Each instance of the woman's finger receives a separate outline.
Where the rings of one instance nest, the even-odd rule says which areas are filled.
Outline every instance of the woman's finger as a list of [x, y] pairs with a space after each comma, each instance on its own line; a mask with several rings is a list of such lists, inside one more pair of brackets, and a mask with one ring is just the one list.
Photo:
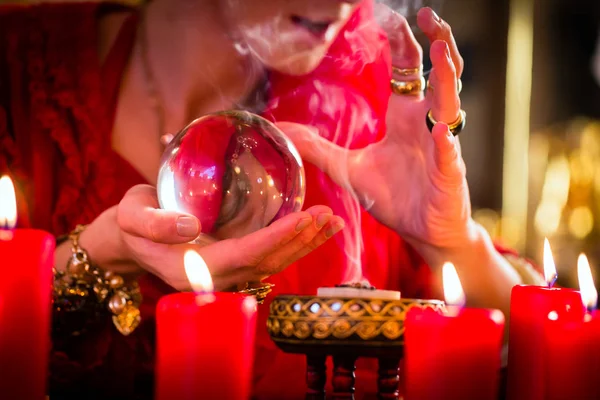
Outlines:
[[200, 234], [200, 222], [196, 217], [187, 214], [159, 209], [156, 189], [148, 185], [138, 185], [130, 189], [123, 198], [117, 209], [117, 218], [120, 228], [128, 234], [148, 239], [158, 243], [171, 244], [190, 242]]
[[[415, 37], [408, 23], [404, 17], [386, 5], [378, 2], [375, 9], [377, 20], [382, 29], [386, 32], [390, 46], [393, 66], [402, 69], [413, 69], [418, 68], [422, 64], [423, 54], [422, 49]], [[405, 79], [414, 79], [421, 76], [422, 72], [406, 76]]]
[[[286, 245], [311, 225], [313, 218], [309, 212], [297, 212], [286, 216], [274, 222], [269, 226], [240, 238], [224, 240], [202, 248], [201, 254], [213, 273], [227, 273], [237, 268], [252, 267], [258, 265], [269, 255]], [[331, 209], [323, 206], [324, 212], [332, 213]]]
[[430, 7], [420, 9], [417, 15], [417, 23], [420, 28], [428, 38], [431, 43], [437, 40], [442, 40], [448, 43], [452, 60], [456, 71], [456, 77], [459, 78], [462, 74], [464, 65], [464, 61], [458, 49], [456, 42], [449, 24], [441, 19]]
[[439, 122], [434, 127], [432, 131], [432, 136], [434, 143], [434, 157], [436, 166], [439, 173], [447, 183], [454, 184], [462, 184], [465, 172], [463, 163], [459, 153], [457, 139], [449, 130], [446, 124]]
[[326, 242], [345, 227], [345, 222], [340, 216], [334, 216], [318, 233], [312, 240], [312, 241], [286, 259], [283, 265], [288, 265], [302, 258]]
[[[319, 246], [334, 234], [331, 228], [332, 223], [336, 227], [344, 224], [339, 217], [333, 216], [331, 208], [324, 206], [313, 206], [305, 212], [291, 214], [258, 231], [240, 238], [223, 240], [203, 246], [199, 246], [192, 243], [165, 247], [151, 252], [155, 255], [150, 259], [146, 259], [142, 253], [141, 258], [144, 264], [160, 266], [156, 268], [151, 268], [150, 271], [178, 290], [188, 290], [190, 286], [183, 267], [183, 255], [187, 249], [195, 249], [206, 263], [217, 286], [222, 290], [247, 281], [259, 280], [280, 271], [291, 263]], [[133, 239], [142, 241], [141, 237]]]
[[432, 98], [432, 112], [435, 120], [450, 124], [457, 120], [460, 110], [460, 98], [457, 91], [457, 83], [454, 66], [450, 57], [449, 49], [446, 42], [437, 39], [432, 45], [430, 51], [430, 56], [433, 66], [433, 70], [431, 74], [431, 83], [434, 89], [429, 98]]
[[312, 163], [328, 175], [334, 182], [348, 190], [352, 190], [352, 186], [350, 180], [349, 166], [356, 152], [339, 146], [320, 136], [316, 130], [305, 125], [288, 122], [281, 122], [276, 124], [292, 141], [298, 150], [303, 160]]
[[[325, 242], [325, 230], [332, 220], [340, 219], [334, 216], [328, 207], [320, 206], [316, 206], [306, 210], [314, 217], [309, 227], [305, 229], [286, 245], [275, 251], [265, 258], [257, 267], [255, 272], [261, 277], [269, 276], [278, 272], [291, 263], [290, 260], [294, 254], [301, 253], [308, 254], [319, 246]], [[324, 240], [314, 240], [322, 237]]]

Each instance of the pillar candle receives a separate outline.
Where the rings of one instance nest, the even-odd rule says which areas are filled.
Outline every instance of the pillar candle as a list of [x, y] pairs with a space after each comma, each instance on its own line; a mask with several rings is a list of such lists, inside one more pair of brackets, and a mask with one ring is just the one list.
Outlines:
[[[546, 400], [596, 399], [600, 399], [600, 385], [597, 380], [600, 375], [600, 313], [593, 310], [581, 320], [564, 322], [560, 320], [560, 316], [553, 313], [548, 316], [545, 334], [547, 360], [546, 367]], [[587, 258], [582, 254], [578, 261], [578, 272], [581, 292], [583, 303], [591, 309], [595, 308], [597, 301], [597, 295]]]
[[16, 224], [16, 203], [13, 182], [7, 177], [1, 177], [0, 182], [0, 266], [2, 272], [0, 278], [0, 397], [8, 399], [33, 400], [45, 400], [48, 363], [52, 274], [53, 255], [55, 240], [50, 234], [39, 230], [27, 229], [13, 229]]
[[[463, 308], [449, 305], [447, 314], [443, 315], [428, 310], [410, 309], [405, 322], [405, 348], [406, 400], [461, 399], [495, 400], [498, 396], [501, 346], [504, 323], [504, 316], [500, 310]], [[444, 267], [444, 288], [447, 303], [452, 304], [463, 303], [455, 300], [456, 296], [448, 295], [448, 285], [458, 285], [459, 292], [463, 293], [458, 278], [446, 278], [457, 272], [447, 263]]]
[[[545, 346], [544, 333], [549, 315], [557, 320], [557, 324], [566, 324], [583, 320], [585, 309], [579, 292], [571, 289], [521, 285], [517, 285], [512, 289], [509, 332], [509, 341], [507, 397], [512, 400], [540, 400], [545, 398], [545, 375], [548, 352]], [[549, 244], [546, 239], [544, 247], [544, 268], [546, 280], [550, 285], [556, 278], [556, 272]]]
[[[197, 253], [186, 253], [185, 265], [188, 276], [195, 287], [195, 293], [179, 293], [162, 297], [157, 306], [156, 400], [237, 399], [247, 399], [250, 395], [251, 373], [253, 358], [256, 317], [256, 302], [255, 298], [233, 293], [212, 293], [212, 283], [206, 266]], [[199, 277], [193, 279], [193, 273]]]

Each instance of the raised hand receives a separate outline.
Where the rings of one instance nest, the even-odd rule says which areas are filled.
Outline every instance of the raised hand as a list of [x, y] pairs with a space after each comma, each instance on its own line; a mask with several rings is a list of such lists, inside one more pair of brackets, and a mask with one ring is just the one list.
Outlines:
[[[430, 56], [433, 66], [430, 77], [432, 90], [403, 95], [391, 94], [386, 118], [387, 134], [384, 139], [363, 149], [350, 151], [328, 142], [308, 127], [286, 123], [278, 124], [293, 140], [304, 159], [316, 165], [327, 173], [339, 184], [356, 194], [360, 201], [378, 220], [394, 229], [414, 245], [449, 249], [463, 244], [473, 230], [468, 189], [458, 139], [451, 134], [447, 125], [456, 121], [460, 111], [460, 100], [457, 89], [457, 80], [462, 72], [463, 62], [448, 24], [443, 21], [428, 7], [418, 13], [418, 24], [431, 42]], [[404, 18], [383, 5], [378, 5], [377, 13], [383, 28], [387, 31], [392, 53], [392, 63], [398, 70], [416, 70], [407, 75], [393, 75], [394, 80], [415, 81], [421, 78], [422, 50]], [[438, 122], [430, 133], [424, 121], [429, 109]]]

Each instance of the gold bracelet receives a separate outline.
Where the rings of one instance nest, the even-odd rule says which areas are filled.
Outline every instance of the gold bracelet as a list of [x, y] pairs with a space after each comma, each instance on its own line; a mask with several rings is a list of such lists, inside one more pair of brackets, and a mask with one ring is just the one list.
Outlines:
[[[85, 306], [89, 309], [97, 309], [110, 310], [115, 327], [124, 335], [129, 335], [138, 327], [141, 321], [141, 317], [139, 308], [142, 298], [139, 286], [135, 281], [127, 282], [119, 275], [111, 271], [103, 271], [92, 263], [86, 250], [79, 245], [79, 238], [86, 226], [79, 225], [68, 235], [72, 245], [72, 255], [68, 261], [64, 272], [54, 269], [54, 283], [53, 298], [54, 308], [58, 311], [79, 311]], [[73, 333], [78, 334], [77, 329]]]

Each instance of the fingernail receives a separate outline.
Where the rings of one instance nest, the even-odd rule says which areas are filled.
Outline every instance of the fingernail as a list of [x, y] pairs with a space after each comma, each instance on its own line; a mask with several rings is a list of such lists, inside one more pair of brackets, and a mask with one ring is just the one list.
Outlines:
[[431, 13], [432, 17], [434, 20], [435, 21], [439, 23], [441, 22], [441, 19], [433, 9], [432, 8]]
[[300, 220], [296, 226], [296, 231], [299, 232], [303, 230], [308, 227], [311, 223], [312, 222], [312, 218], [308, 217]]
[[190, 237], [194, 238], [198, 236], [200, 228], [198, 220], [196, 218], [185, 216], [183, 216], [178, 218], [176, 223], [178, 236], [186, 237]]
[[320, 229], [331, 219], [332, 215], [331, 213], [323, 213], [317, 216], [316, 225], [318, 229]]
[[325, 233], [325, 236], [327, 239], [330, 238], [343, 229], [345, 225], [343, 222], [336, 222], [327, 229]]

